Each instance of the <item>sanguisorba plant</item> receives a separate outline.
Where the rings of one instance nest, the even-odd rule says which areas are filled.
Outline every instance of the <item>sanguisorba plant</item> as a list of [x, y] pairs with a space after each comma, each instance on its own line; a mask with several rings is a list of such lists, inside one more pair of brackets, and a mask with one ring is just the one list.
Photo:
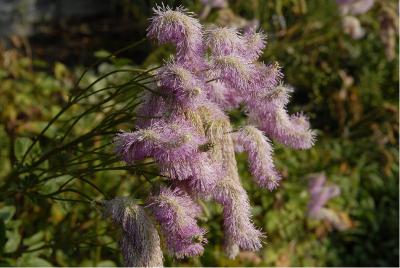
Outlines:
[[[155, 75], [156, 79], [137, 113], [139, 119], [133, 132], [120, 132], [115, 139], [117, 153], [129, 164], [151, 157], [158, 165], [161, 176], [167, 178], [168, 187], [163, 186], [155, 193], [149, 197], [145, 206], [141, 207], [126, 199], [117, 198], [105, 203], [107, 212], [123, 229], [121, 245], [126, 264], [132, 266], [162, 266], [162, 259], [160, 241], [157, 230], [158, 225], [169, 254], [177, 258], [189, 257], [202, 254], [206, 240], [204, 236], [206, 230], [197, 226], [197, 219], [201, 213], [201, 207], [196, 203], [198, 199], [214, 200], [223, 206], [224, 249], [228, 257], [234, 258], [240, 249], [255, 251], [261, 248], [263, 234], [252, 222], [248, 195], [241, 184], [235, 158], [235, 151], [247, 151], [250, 170], [257, 184], [271, 191], [279, 186], [281, 178], [273, 163], [271, 139], [296, 149], [307, 149], [313, 145], [315, 136], [304, 114], [288, 115], [286, 109], [289, 99], [290, 89], [282, 84], [282, 74], [278, 63], [265, 64], [257, 60], [265, 46], [265, 35], [255, 29], [242, 33], [234, 29], [213, 27], [204, 29], [195, 16], [183, 8], [172, 9], [164, 6], [155, 7], [147, 32], [148, 38], [156, 40], [160, 44], [173, 44], [176, 49], [175, 55], [166, 61]], [[244, 106], [249, 124], [238, 129], [233, 129], [226, 112], [240, 106]]]

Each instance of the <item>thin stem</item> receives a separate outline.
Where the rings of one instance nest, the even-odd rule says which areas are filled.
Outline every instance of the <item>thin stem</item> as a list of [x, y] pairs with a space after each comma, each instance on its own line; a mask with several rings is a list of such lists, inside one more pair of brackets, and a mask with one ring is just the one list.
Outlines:
[[48, 194], [44, 195], [40, 195], [44, 197], [50, 197], [48, 198], [61, 194], [61, 193], [70, 192], [75, 193], [91, 201], [94, 200], [87, 195], [75, 189], [67, 188], [69, 189], [60, 189], [55, 192]]
[[47, 197], [53, 200], [60, 201], [73, 202], [84, 203], [88, 204], [92, 204], [92, 202], [91, 201], [81, 200], [71, 199], [65, 198], [51, 197]]
[[[63, 184], [59, 187], [58, 191], [62, 190], [62, 189], [72, 181], [75, 179], [77, 179], [84, 182], [85, 183], [89, 184], [92, 187], [105, 197], [107, 200], [108, 198], [108, 196], [96, 185], [92, 182], [83, 178], [84, 177], [73, 177], [68, 180]], [[38, 182], [41, 183], [42, 181]]]
[[28, 148], [26, 152], [24, 154], [21, 161], [21, 165], [25, 160], [27, 156], [39, 139], [43, 137], [44, 134], [57, 119], [70, 107], [72, 106], [72, 103], [70, 101], [66, 106], [59, 111], [49, 122], [46, 126], [34, 140]]
[[118, 69], [105, 74], [101, 76], [94, 81], [88, 86], [80, 91], [81, 92], [74, 97], [76, 98], [71, 100], [71, 101], [77, 103], [77, 101], [76, 101], [81, 95], [92, 87], [99, 82], [109, 76], [116, 73], [125, 72], [138, 72], [139, 69]]
[[102, 105], [113, 99], [120, 89], [119, 90], [101, 102], [97, 105], [92, 107], [85, 111], [74, 120], [74, 121], [66, 131], [62, 138], [60, 142], [62, 143], [68, 135], [75, 125], [79, 122], [81, 118], [90, 113], [98, 108]]
[[[40, 133], [33, 141], [24, 154], [20, 163], [23, 164], [26, 159], [27, 156], [33, 148], [40, 138], [42, 138], [44, 134], [57, 119], [70, 107], [74, 104], [73, 102], [69, 101], [67, 105], [58, 112], [56, 116], [52, 118], [46, 126]], [[109, 56], [103, 59], [101, 59], [97, 61], [84, 70], [84, 71], [78, 79], [74, 85], [73, 89], [77, 89], [79, 84], [87, 72], [96, 65], [105, 61], [112, 57], [114, 57], [119, 54], [142, 43], [147, 39], [145, 38], [144, 38], [140, 40], [139, 41], [129, 45], [116, 51]]]
[[74, 86], [74, 88], [78, 88], [77, 87], [87, 72], [92, 68], [101, 63], [106, 61], [111, 58], [114, 57], [119, 54], [136, 46], [142, 43], [147, 39], [145, 38], [142, 39], [136, 42], [118, 50], [112, 53], [108, 56], [104, 58], [98, 60], [92, 64], [87, 68], [86, 68], [77, 81]]

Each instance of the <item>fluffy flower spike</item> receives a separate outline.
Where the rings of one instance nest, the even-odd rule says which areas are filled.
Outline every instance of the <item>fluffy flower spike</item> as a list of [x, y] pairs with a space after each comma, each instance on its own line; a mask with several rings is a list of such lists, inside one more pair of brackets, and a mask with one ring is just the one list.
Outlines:
[[[255, 74], [254, 65], [244, 58], [233, 55], [229, 55], [225, 56], [219, 56], [214, 58], [214, 63], [212, 72], [215, 78], [222, 81], [244, 93], [247, 90], [251, 80]], [[240, 92], [236, 94], [241, 94]]]
[[220, 181], [214, 191], [213, 197], [215, 200], [223, 205], [224, 227], [224, 247], [229, 258], [235, 258], [238, 252], [239, 248], [245, 250], [256, 251], [260, 249], [262, 245], [261, 242], [263, 235], [254, 225], [251, 220], [250, 207], [249, 201], [245, 191], [238, 180], [227, 177], [224, 180]]
[[224, 27], [216, 27], [207, 31], [206, 40], [207, 45], [210, 49], [213, 56], [222, 56], [237, 55], [241, 55], [244, 51], [246, 45], [245, 40], [240, 33], [233, 29]]
[[[278, 63], [265, 63], [257, 61], [265, 46], [265, 36], [261, 31], [257, 32], [253, 28], [242, 32], [228, 28], [211, 28], [204, 32], [200, 23], [193, 15], [182, 8], [173, 9], [163, 6], [159, 6], [154, 9], [154, 16], [150, 21], [147, 36], [156, 40], [161, 44], [170, 43], [176, 46], [176, 55], [163, 66], [156, 75], [158, 91], [166, 94], [147, 96], [144, 103], [137, 111], [139, 119], [135, 132], [120, 132], [115, 140], [117, 153], [129, 164], [147, 157], [152, 157], [159, 167], [162, 176], [168, 177], [173, 188], [162, 188], [159, 195], [153, 196], [149, 199], [149, 206], [165, 237], [170, 253], [177, 258], [199, 255], [203, 252], [204, 230], [198, 226], [196, 221], [200, 212], [199, 208], [193, 200], [198, 198], [216, 201], [223, 206], [224, 247], [228, 257], [234, 258], [241, 249], [255, 251], [261, 248], [263, 234], [252, 222], [250, 200], [240, 181], [235, 155], [235, 147], [247, 152], [250, 170], [260, 186], [272, 190], [279, 186], [280, 177], [273, 164], [270, 138], [297, 149], [305, 149], [313, 146], [315, 134], [310, 128], [307, 117], [302, 114], [289, 115], [286, 110], [291, 89], [281, 84], [283, 76]], [[248, 115], [250, 125], [242, 127], [239, 132], [233, 132], [229, 118], [224, 112], [241, 106]]]
[[182, 62], [190, 60], [193, 57], [198, 58], [201, 53], [203, 48], [202, 43], [202, 27], [198, 20], [193, 17], [193, 13], [188, 12], [184, 7], [178, 7], [175, 11], [163, 5], [153, 9], [155, 15], [150, 20], [150, 24], [147, 30], [147, 36], [150, 38], [155, 39], [161, 44], [171, 43], [175, 45], [177, 50], [177, 59]]
[[244, 33], [244, 38], [246, 45], [246, 51], [245, 53], [250, 60], [256, 60], [262, 54], [264, 47], [265, 49], [266, 44], [267, 36], [261, 31], [256, 32], [255, 28], [253, 28]]
[[151, 197], [149, 201], [149, 207], [152, 211], [154, 216], [160, 224], [167, 242], [169, 252], [174, 256], [178, 258], [182, 258], [190, 256], [195, 256], [201, 254], [204, 250], [203, 245], [206, 241], [204, 237], [205, 231], [197, 225], [196, 218], [200, 216], [201, 211], [200, 207], [183, 191], [178, 188], [173, 189], [167, 188], [161, 188], [159, 195]]
[[148, 128], [129, 133], [125, 132], [120, 133], [115, 140], [117, 145], [117, 151], [126, 162], [130, 163], [134, 160], [142, 158], [145, 156], [152, 156], [160, 164], [161, 173], [172, 179], [183, 180], [191, 179], [191, 184], [199, 191], [205, 191], [213, 186], [214, 182], [219, 174], [217, 163], [212, 163], [206, 153], [201, 151], [199, 148], [206, 143], [206, 139], [197, 134], [194, 128], [188, 122], [178, 120], [170, 122], [160, 121]]
[[275, 189], [279, 184], [280, 179], [281, 181], [281, 176], [276, 170], [273, 163], [272, 154], [273, 149], [269, 141], [260, 130], [252, 126], [246, 126], [237, 133], [234, 133], [236, 142], [239, 147], [239, 151], [243, 150], [248, 153], [248, 159], [250, 170], [255, 178], [258, 184], [262, 187], [271, 190]]
[[[292, 115], [288, 115], [285, 105], [288, 103], [288, 94], [291, 90], [280, 85], [270, 92], [265, 94], [263, 98], [249, 101], [252, 105], [253, 109], [249, 111], [249, 118], [257, 125], [268, 135], [281, 143], [296, 149], [308, 149], [314, 145], [316, 133], [310, 129], [310, 125], [307, 116], [301, 113]], [[263, 100], [269, 100], [269, 104], [267, 107], [263, 106]]]
[[112, 218], [114, 222], [120, 226], [122, 230], [122, 236], [120, 241], [120, 245], [126, 267], [159, 267], [163, 266], [163, 257], [160, 245], [160, 239], [156, 228], [149, 217], [144, 210], [144, 209], [128, 198], [124, 197], [118, 197], [112, 200], [104, 202], [104, 214]]
[[167, 91], [166, 93], [173, 95], [174, 101], [179, 102], [180, 106], [184, 108], [196, 108], [203, 101], [206, 94], [205, 89], [206, 88], [205, 84], [192, 73], [189, 69], [173, 60], [168, 61], [160, 72], [158, 76], [159, 77], [162, 90]]

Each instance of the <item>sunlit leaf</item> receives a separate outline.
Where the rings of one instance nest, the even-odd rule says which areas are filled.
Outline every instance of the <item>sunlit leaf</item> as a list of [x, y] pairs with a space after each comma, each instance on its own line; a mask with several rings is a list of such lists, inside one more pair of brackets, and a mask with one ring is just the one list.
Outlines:
[[27, 246], [32, 246], [37, 244], [42, 241], [44, 237], [44, 232], [42, 231], [40, 231], [30, 237], [26, 238], [23, 240], [23, 244]]
[[111, 54], [111, 53], [105, 50], [99, 50], [95, 52], [94, 53], [95, 57], [100, 58], [106, 58], [110, 56]]
[[30, 254], [25, 254], [17, 260], [17, 262], [18, 266], [22, 266], [41, 267], [49, 267], [53, 266], [51, 263], [44, 259], [37, 256], [33, 256]]
[[7, 239], [8, 239], [4, 247], [4, 252], [6, 253], [10, 253], [15, 252], [18, 248], [21, 241], [21, 236], [18, 229], [15, 229], [11, 231], [7, 231], [6, 234]]

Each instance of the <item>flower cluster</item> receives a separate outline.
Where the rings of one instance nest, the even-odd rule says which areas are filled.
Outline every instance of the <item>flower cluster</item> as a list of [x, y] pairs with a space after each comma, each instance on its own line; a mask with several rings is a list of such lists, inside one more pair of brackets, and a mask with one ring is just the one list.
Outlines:
[[[228, 256], [233, 259], [241, 249], [254, 251], [261, 248], [263, 234], [254, 224], [251, 218], [249, 197], [240, 182], [234, 150], [247, 152], [251, 171], [258, 185], [271, 191], [280, 185], [281, 176], [274, 165], [271, 140], [299, 149], [308, 149], [314, 144], [315, 133], [310, 129], [307, 117], [302, 114], [289, 115], [286, 109], [291, 89], [283, 85], [281, 69], [276, 62], [267, 64], [257, 61], [266, 44], [265, 34], [252, 29], [243, 33], [230, 28], [212, 27], [205, 29], [193, 15], [182, 8], [172, 9], [162, 6], [154, 9], [154, 16], [150, 21], [147, 36], [161, 44], [173, 44], [176, 48], [176, 54], [159, 69], [152, 89], [160, 94], [149, 93], [145, 96], [143, 105], [136, 111], [141, 119], [137, 121], [136, 132], [120, 132], [116, 138], [117, 153], [129, 164], [151, 156], [159, 166], [161, 175], [170, 179], [170, 187], [162, 187], [158, 194], [150, 196], [146, 208], [150, 210], [154, 218], [159, 224], [170, 254], [178, 258], [200, 255], [203, 251], [205, 229], [199, 227], [197, 221], [202, 209], [196, 203], [198, 199], [214, 200], [223, 206], [224, 247]], [[244, 108], [250, 124], [234, 130], [225, 112], [240, 106]]]

